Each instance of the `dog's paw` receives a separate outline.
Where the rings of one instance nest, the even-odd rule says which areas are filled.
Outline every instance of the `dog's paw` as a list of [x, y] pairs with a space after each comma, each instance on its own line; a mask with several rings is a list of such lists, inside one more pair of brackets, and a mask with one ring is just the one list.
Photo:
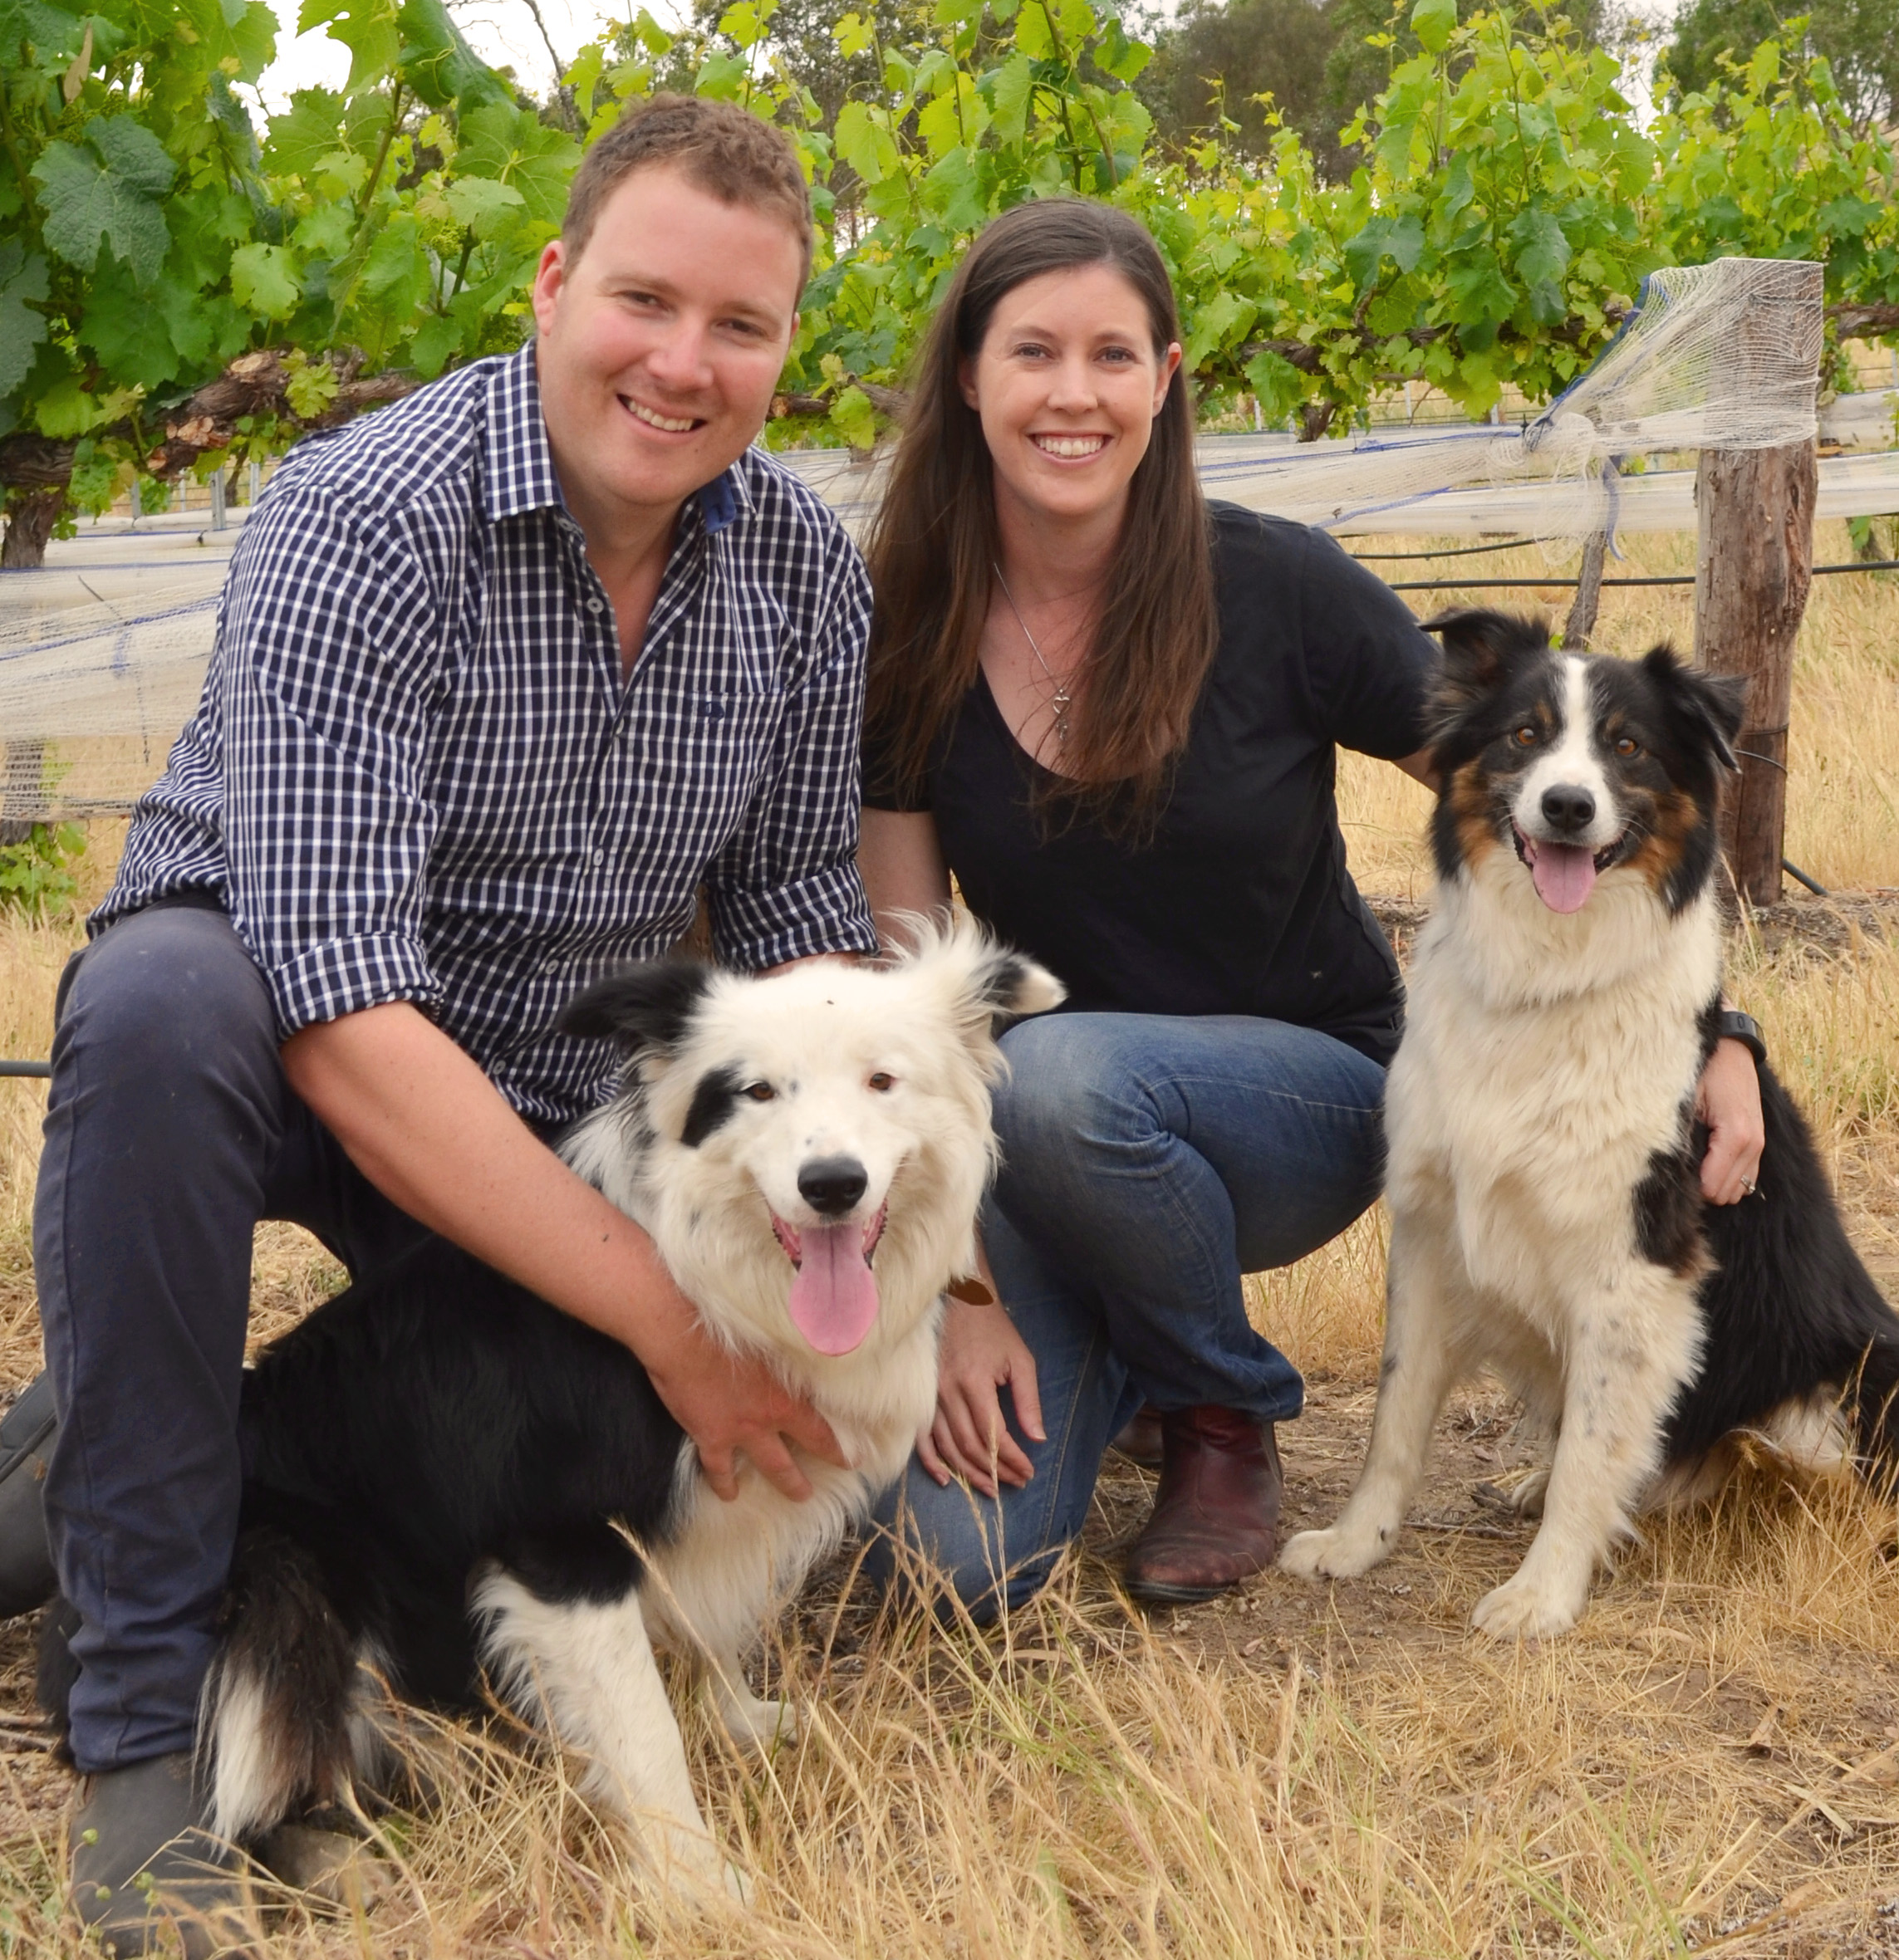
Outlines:
[[1527, 1639], [1552, 1637], [1568, 1632], [1578, 1623], [1587, 1602], [1586, 1592], [1581, 1599], [1520, 1573], [1484, 1596], [1472, 1613], [1472, 1626], [1492, 1638]]
[[1329, 1529], [1304, 1531], [1296, 1535], [1283, 1546], [1277, 1561], [1279, 1570], [1301, 1578], [1347, 1578], [1359, 1575], [1380, 1561], [1389, 1550], [1389, 1545], [1376, 1535], [1367, 1541], [1335, 1526]]
[[1506, 1493], [1507, 1503], [1518, 1517], [1526, 1521], [1538, 1521], [1543, 1517], [1550, 1475], [1550, 1467], [1545, 1464], [1534, 1469]]
[[796, 1744], [802, 1729], [795, 1707], [788, 1702], [767, 1700], [748, 1696], [728, 1702], [720, 1711], [731, 1739], [749, 1752], [768, 1757], [780, 1747]]

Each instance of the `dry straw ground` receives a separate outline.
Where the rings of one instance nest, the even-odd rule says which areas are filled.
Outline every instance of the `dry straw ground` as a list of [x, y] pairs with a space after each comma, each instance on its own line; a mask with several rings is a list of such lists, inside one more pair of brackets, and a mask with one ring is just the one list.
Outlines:
[[[1446, 1414], [1435, 1479], [1399, 1555], [1367, 1580], [1313, 1591], [1270, 1575], [1217, 1605], [1143, 1621], [1115, 1592], [1111, 1548], [1139, 1523], [1146, 1485], [1125, 1468], [1107, 1477], [1087, 1544], [1043, 1603], [991, 1637], [879, 1616], [831, 1573], [800, 1607], [766, 1659], [809, 1712], [806, 1740], [767, 1766], [739, 1762], [696, 1720], [688, 1728], [709, 1815], [757, 1881], [752, 1910], [687, 1920], [655, 1898], [552, 1764], [506, 1728], [447, 1733], [435, 1804], [385, 1815], [356, 1909], [331, 1917], [292, 1899], [274, 1923], [285, 1953], [835, 1955], [1033, 1960], [1070, 1955], [1899, 1954], [1899, 1578], [1887, 1515], [1853, 1492], [1746, 1484], [1715, 1511], [1662, 1524], [1625, 1557], [1573, 1638], [1525, 1650], [1482, 1644], [1465, 1629], [1470, 1605], [1521, 1555], [1520, 1535], [1484, 1498], [1520, 1461], [1499, 1397], [1479, 1384]], [[1852, 902], [1791, 905], [1736, 933], [1732, 979], [1813, 1115], [1862, 1247], [1888, 1286], [1899, 1268], [1899, 959], [1878, 888], [1899, 885], [1899, 595], [1881, 578], [1822, 581], [1803, 640], [1793, 733], [1791, 856]], [[1384, 1252], [1375, 1217], [1297, 1269], [1257, 1281], [1257, 1317], [1311, 1374], [1311, 1410], [1283, 1438], [1294, 1524], [1328, 1517], [1355, 1474], [1369, 1413]], [[52, 1905], [65, 1782], [31, 1733], [25, 1629], [0, 1629], [0, 1948], [37, 1956], [70, 1949]], [[41, 1090], [0, 1082], [0, 1379], [22, 1380], [37, 1359], [27, 1225]], [[1341, 797], [1361, 883], [1404, 909], [1426, 899], [1419, 792], [1383, 767], [1346, 759]], [[0, 929], [0, 1055], [45, 1053], [52, 987], [71, 929]], [[257, 1326], [282, 1325], [341, 1277], [307, 1239], [273, 1227], [259, 1235]], [[1689, 627], [1685, 591], [1611, 592], [1598, 639], [1627, 650]], [[1540, 555], [1444, 561], [1444, 572], [1548, 577]], [[1680, 568], [1683, 542], [1636, 540], [1636, 566]], [[118, 839], [98, 829], [89, 865], [95, 889], [108, 874]], [[1823, 559], [1847, 555], [1838, 527], [1822, 538]]]

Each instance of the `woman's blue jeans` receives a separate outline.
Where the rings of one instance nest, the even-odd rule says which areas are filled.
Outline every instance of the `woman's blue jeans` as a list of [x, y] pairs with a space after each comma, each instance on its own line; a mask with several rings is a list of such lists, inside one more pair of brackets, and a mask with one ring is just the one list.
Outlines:
[[1033, 1443], [1021, 1432], [1005, 1389], [1003, 1413], [1035, 1468], [1032, 1482], [989, 1501], [956, 1482], [940, 1488], [915, 1459], [879, 1511], [884, 1532], [866, 1562], [886, 1583], [896, 1568], [893, 1529], [942, 1572], [979, 1619], [1032, 1596], [1086, 1519], [1101, 1461], [1112, 1437], [1145, 1399], [1165, 1410], [1214, 1404], [1281, 1422], [1301, 1413], [1303, 1385], [1296, 1368], [1248, 1321], [1241, 1275], [1293, 1262], [1334, 1237], [1373, 1203], [1381, 1183], [1383, 1068], [1326, 1034], [1259, 1017], [1053, 1014], [1019, 1024], [1003, 1038], [1010, 1071], [994, 1096], [1003, 1167], [984, 1217], [984, 1244], [1005, 1305], [1035, 1360], [1047, 1442]]

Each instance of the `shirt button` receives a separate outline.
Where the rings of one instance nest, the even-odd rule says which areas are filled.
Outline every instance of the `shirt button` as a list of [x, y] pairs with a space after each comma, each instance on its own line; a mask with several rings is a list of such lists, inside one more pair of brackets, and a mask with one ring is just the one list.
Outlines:
[[603, 602], [596, 597], [588, 599], [586, 603], [589, 612], [595, 615], [600, 614], [603, 609]]
[[605, 853], [604, 849], [597, 849], [593, 852], [592, 863], [596, 869], [604, 863]]

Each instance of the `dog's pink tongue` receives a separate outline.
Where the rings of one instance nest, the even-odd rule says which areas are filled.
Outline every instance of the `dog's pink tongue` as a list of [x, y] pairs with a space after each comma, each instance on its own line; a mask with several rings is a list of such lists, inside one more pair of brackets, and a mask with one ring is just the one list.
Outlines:
[[1593, 853], [1587, 846], [1540, 842], [1537, 846], [1532, 871], [1535, 889], [1546, 905], [1558, 914], [1572, 914], [1579, 909], [1587, 899], [1597, 877]]
[[849, 1222], [834, 1225], [806, 1227], [799, 1232], [801, 1263], [792, 1280], [788, 1305], [792, 1320], [817, 1353], [836, 1356], [851, 1351], [865, 1340], [878, 1313], [879, 1298], [875, 1276], [863, 1255], [864, 1227]]

